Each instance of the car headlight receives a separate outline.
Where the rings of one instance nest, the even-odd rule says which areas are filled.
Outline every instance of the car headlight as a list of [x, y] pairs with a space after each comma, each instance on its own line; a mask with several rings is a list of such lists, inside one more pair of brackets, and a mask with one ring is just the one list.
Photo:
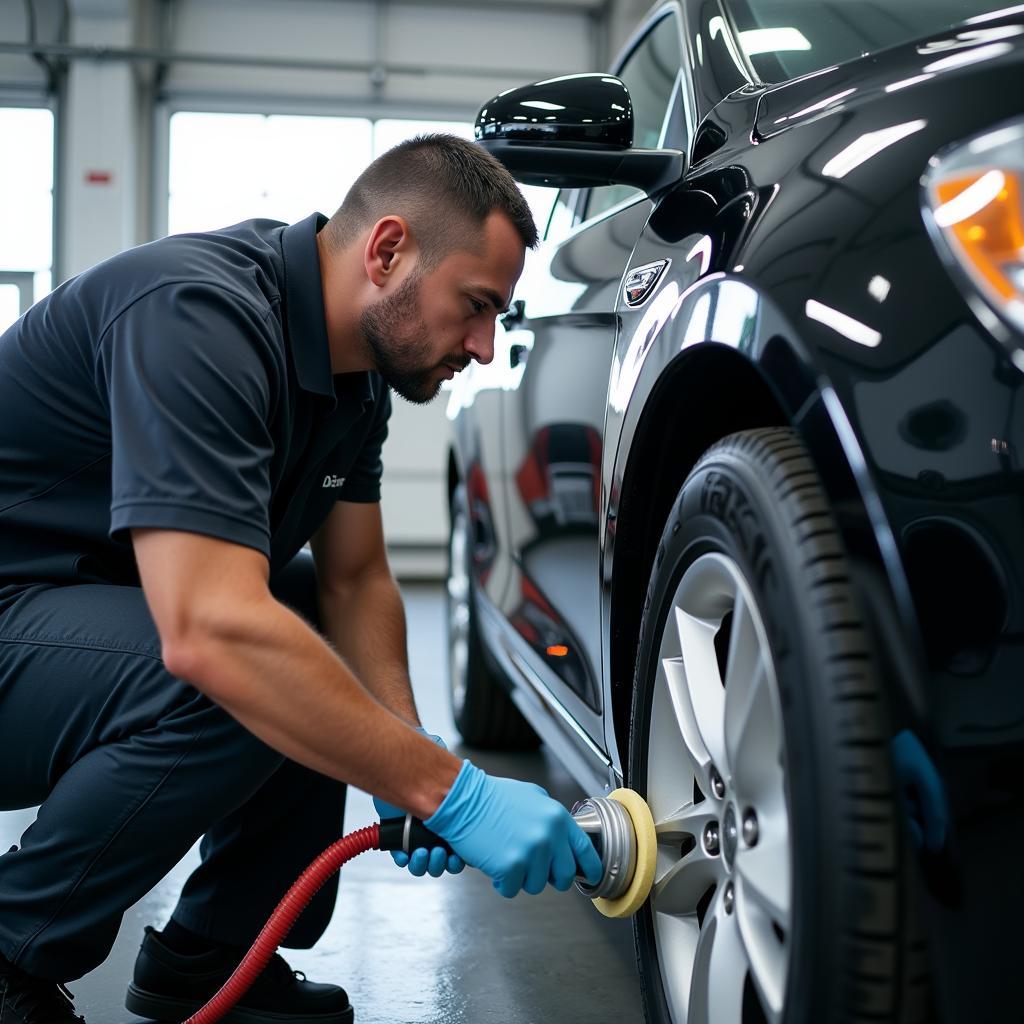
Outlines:
[[1018, 119], [998, 126], [982, 134], [944, 150], [931, 159], [923, 180], [925, 220], [943, 258], [966, 285], [967, 299], [985, 327], [1009, 348], [1012, 360], [1024, 372], [1024, 120]]

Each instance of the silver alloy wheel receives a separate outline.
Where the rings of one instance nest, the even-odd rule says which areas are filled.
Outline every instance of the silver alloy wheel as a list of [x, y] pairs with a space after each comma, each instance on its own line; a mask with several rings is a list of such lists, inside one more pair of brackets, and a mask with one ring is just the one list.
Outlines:
[[458, 510], [454, 515], [450, 540], [450, 565], [447, 585], [448, 597], [449, 678], [453, 713], [457, 718], [461, 713], [465, 703], [468, 681], [470, 611], [470, 581], [467, 568], [467, 518], [464, 512]]
[[[651, 904], [662, 981], [671, 1019], [677, 1024], [742, 1024], [744, 984], [749, 974], [767, 1022], [778, 1024], [784, 1007], [791, 929], [791, 833], [784, 772], [784, 740], [777, 680], [762, 619], [750, 589], [737, 563], [719, 552], [701, 555], [680, 578], [659, 642], [648, 745], [646, 792], [658, 832], [657, 869]], [[715, 641], [725, 618], [731, 614], [723, 680]], [[709, 846], [703, 838], [712, 825], [720, 841]]]

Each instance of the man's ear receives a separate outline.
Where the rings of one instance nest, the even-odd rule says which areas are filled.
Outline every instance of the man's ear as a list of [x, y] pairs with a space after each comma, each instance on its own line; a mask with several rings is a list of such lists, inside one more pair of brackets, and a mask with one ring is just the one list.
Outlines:
[[364, 251], [364, 265], [367, 277], [375, 286], [384, 287], [403, 259], [409, 258], [412, 248], [412, 241], [407, 222], [401, 216], [390, 215], [380, 219], [372, 228], [369, 234]]

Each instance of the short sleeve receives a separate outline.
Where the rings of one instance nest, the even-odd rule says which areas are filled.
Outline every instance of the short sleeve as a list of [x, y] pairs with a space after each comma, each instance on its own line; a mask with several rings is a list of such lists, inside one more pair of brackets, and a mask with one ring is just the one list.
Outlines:
[[388, 388], [381, 379], [378, 383], [381, 392], [375, 403], [370, 427], [354, 463], [338, 493], [338, 500], [361, 503], [379, 502], [381, 494], [381, 479], [383, 468], [381, 454], [383, 444], [388, 434], [388, 422], [391, 412], [391, 396]]
[[139, 299], [117, 317], [103, 337], [97, 355], [97, 371], [109, 397], [112, 453], [111, 538], [130, 528], [166, 528], [200, 533], [256, 548], [269, 557], [270, 462], [274, 447], [269, 425], [273, 391], [273, 336], [258, 308], [225, 289], [200, 283], [164, 285]]

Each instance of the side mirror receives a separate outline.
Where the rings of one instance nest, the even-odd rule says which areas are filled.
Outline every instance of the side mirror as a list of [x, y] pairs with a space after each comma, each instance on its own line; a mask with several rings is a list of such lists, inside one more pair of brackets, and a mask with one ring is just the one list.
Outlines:
[[627, 88], [621, 80], [609, 74], [593, 73], [564, 76], [506, 91], [493, 98], [480, 110], [475, 123], [475, 139], [509, 169], [515, 179], [526, 184], [566, 188], [580, 188], [623, 183], [652, 195], [675, 183], [685, 171], [684, 154], [677, 150], [633, 150], [633, 109]]

